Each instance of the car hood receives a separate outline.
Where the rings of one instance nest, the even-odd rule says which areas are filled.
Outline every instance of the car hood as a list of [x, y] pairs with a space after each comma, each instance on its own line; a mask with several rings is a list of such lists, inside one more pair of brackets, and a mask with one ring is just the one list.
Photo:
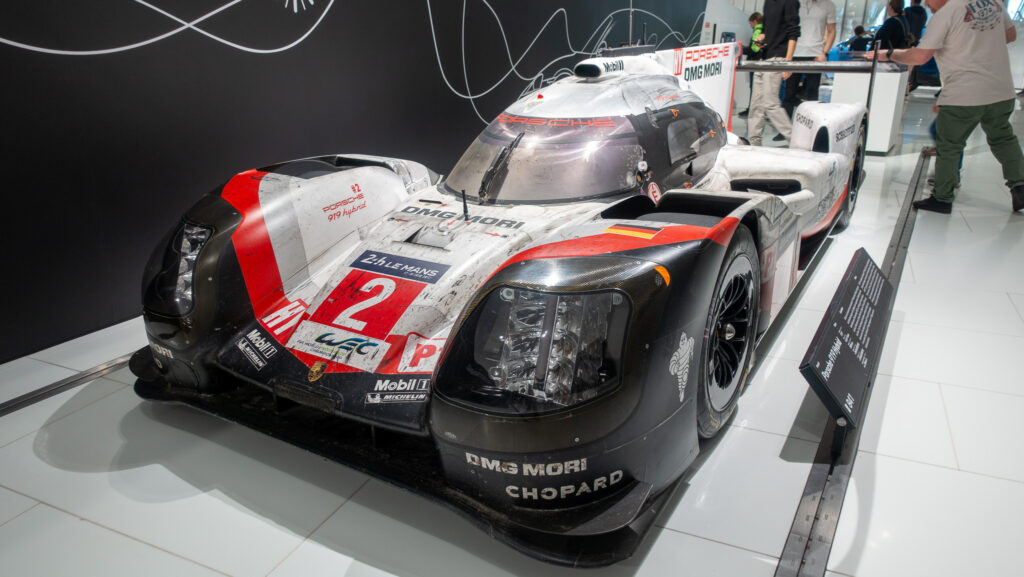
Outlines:
[[[440, 349], [458, 315], [478, 287], [509, 258], [528, 247], [562, 238], [558, 233], [590, 219], [607, 205], [599, 203], [542, 206], [534, 205], [468, 205], [465, 210], [460, 202], [434, 188], [416, 195], [383, 218], [342, 260], [310, 303], [305, 316], [287, 342], [288, 349], [305, 361], [328, 360], [327, 373], [367, 372], [386, 374], [428, 374], [433, 371]], [[334, 343], [352, 339], [340, 346]]]
[[[222, 350], [220, 364], [241, 376], [259, 370], [250, 380], [274, 390], [279, 396], [365, 421], [406, 430], [423, 431], [431, 377], [446, 340], [462, 310], [480, 286], [507, 261], [526, 249], [579, 236], [581, 225], [592, 221], [609, 204], [594, 202], [553, 205], [465, 205], [458, 199], [433, 187], [408, 196], [372, 222], [361, 227], [344, 242], [344, 251], [330, 254], [330, 263], [308, 266], [308, 281], [296, 286], [277, 311], [257, 310], [257, 318]], [[276, 355], [271, 369], [250, 366], [259, 352], [278, 352], [283, 344], [286, 354]]]

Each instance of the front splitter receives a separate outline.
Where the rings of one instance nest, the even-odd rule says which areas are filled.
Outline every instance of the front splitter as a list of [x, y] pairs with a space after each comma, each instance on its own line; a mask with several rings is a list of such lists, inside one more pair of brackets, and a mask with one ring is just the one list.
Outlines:
[[250, 385], [241, 384], [233, 389], [215, 394], [204, 394], [170, 386], [158, 378], [147, 378], [156, 374], [150, 349], [146, 347], [133, 354], [131, 365], [134, 374], [144, 376], [137, 379], [133, 390], [142, 398], [157, 402], [180, 403], [281, 440], [441, 504], [458, 513], [496, 539], [529, 556], [548, 563], [573, 567], [600, 567], [622, 561], [633, 555], [653, 526], [656, 519], [669, 500], [679, 480], [654, 497], [649, 495], [649, 488], [635, 483], [612, 499], [607, 499], [591, 507], [573, 510], [522, 511], [530, 516], [530, 526], [536, 527], [548, 517], [552, 527], [565, 525], [566, 516], [582, 519], [621, 514], [624, 510], [638, 511], [628, 523], [618, 529], [595, 535], [572, 535], [538, 531], [515, 523], [509, 513], [495, 509], [446, 484], [439, 453], [432, 439], [393, 432], [342, 418], [304, 405], [276, 399], [272, 393]]

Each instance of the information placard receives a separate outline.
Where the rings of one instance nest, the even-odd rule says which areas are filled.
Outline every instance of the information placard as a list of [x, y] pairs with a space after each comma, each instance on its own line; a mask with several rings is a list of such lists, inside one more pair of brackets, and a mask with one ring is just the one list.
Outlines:
[[887, 327], [886, 318], [894, 293], [894, 288], [864, 249], [859, 249], [854, 255], [798, 369], [835, 419], [845, 418], [850, 427], [858, 427], [863, 413], [862, 407]]

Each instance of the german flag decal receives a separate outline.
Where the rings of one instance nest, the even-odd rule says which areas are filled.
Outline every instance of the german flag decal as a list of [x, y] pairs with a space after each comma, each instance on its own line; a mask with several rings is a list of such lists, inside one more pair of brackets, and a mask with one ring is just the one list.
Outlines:
[[662, 228], [650, 227], [646, 227], [633, 225], [615, 224], [602, 232], [642, 238], [647, 239], [653, 239], [657, 234], [663, 230]]

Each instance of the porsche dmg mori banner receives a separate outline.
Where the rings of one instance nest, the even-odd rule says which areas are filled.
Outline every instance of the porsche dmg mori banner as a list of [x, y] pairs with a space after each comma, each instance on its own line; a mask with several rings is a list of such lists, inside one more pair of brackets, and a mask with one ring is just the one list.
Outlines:
[[728, 122], [731, 131], [731, 112], [735, 74], [741, 51], [739, 43], [725, 43], [713, 45], [672, 49], [657, 52], [659, 61], [665, 66], [672, 70], [674, 75], [680, 78], [681, 84], [696, 93]]

